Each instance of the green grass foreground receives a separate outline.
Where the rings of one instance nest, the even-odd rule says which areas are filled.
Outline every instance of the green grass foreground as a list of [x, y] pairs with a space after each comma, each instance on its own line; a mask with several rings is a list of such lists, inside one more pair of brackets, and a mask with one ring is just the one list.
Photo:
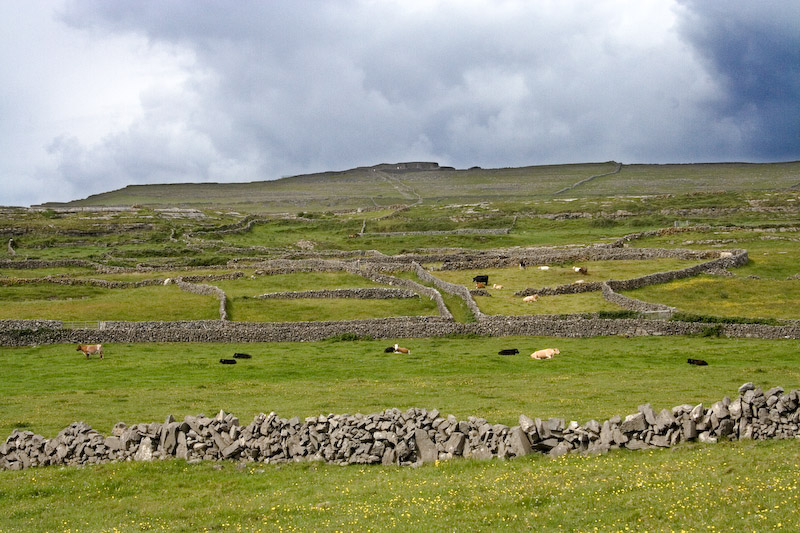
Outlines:
[[[684, 403], [710, 403], [730, 394], [744, 381], [790, 389], [800, 387], [797, 341], [676, 337], [560, 339], [536, 337], [405, 339], [400, 343], [413, 349], [410, 357], [382, 353], [392, 341], [378, 341], [253, 344], [107, 344], [105, 360], [86, 359], [70, 345], [0, 349], [5, 376], [0, 381], [0, 434], [6, 436], [16, 427], [52, 437], [70, 422], [82, 420], [106, 435], [114, 424], [162, 421], [165, 417], [233, 412], [245, 426], [257, 413], [273, 411], [284, 417], [339, 413], [370, 413], [393, 407], [437, 408], [460, 419], [476, 414], [496, 423], [515, 424], [519, 414], [581, 421], [634, 413], [638, 405], [649, 401], [656, 410]], [[77, 468], [48, 467], [0, 474], [0, 531], [384, 531], [575, 530], [579, 531], [731, 529], [753, 531], [779, 530], [798, 523], [798, 483], [800, 479], [800, 448], [797, 441], [749, 442], [684, 445], [672, 450], [636, 452], [620, 451], [597, 457], [566, 457], [556, 460], [538, 456], [508, 461], [457, 460], [418, 468], [337, 466], [318, 464], [265, 465], [224, 463], [191, 465], [176, 459], [147, 464], [127, 463]], [[563, 353], [549, 362], [531, 361], [530, 350], [556, 345]], [[229, 367], [216, 361], [239, 350], [254, 356]], [[686, 365], [687, 356], [708, 359], [709, 367]], [[519, 347], [519, 356], [498, 356], [498, 349]]]
[[[83, 421], [107, 435], [115, 423], [161, 422], [171, 413], [177, 418], [202, 413], [212, 416], [221, 410], [237, 415], [245, 426], [256, 414], [274, 411], [283, 417], [379, 412], [387, 408], [435, 408], [464, 420], [474, 414], [495, 423], [516, 424], [520, 414], [541, 418], [560, 417], [580, 422], [636, 412], [637, 406], [648, 401], [658, 410], [684, 403], [712, 402], [735, 394], [739, 385], [750, 380], [764, 387], [800, 388], [799, 357], [796, 340], [770, 340], [680, 337], [601, 337], [582, 339], [535, 337], [478, 337], [294, 343], [212, 344], [145, 343], [104, 345], [105, 359], [86, 359], [72, 344], [0, 349], [3, 377], [0, 381], [0, 435], [8, 435], [14, 428], [27, 429], [51, 438], [72, 422]], [[532, 351], [556, 346], [562, 353], [551, 361], [533, 361], [528, 356]], [[230, 358], [236, 352], [248, 352], [253, 358], [234, 365], [219, 365], [219, 358]], [[413, 351], [405, 356], [384, 353], [384, 349], [397, 341]], [[521, 353], [516, 356], [497, 356], [499, 349], [517, 347]], [[687, 365], [687, 357], [707, 359], [709, 367]]]
[[795, 440], [681, 446], [671, 450], [633, 452], [619, 451], [596, 457], [566, 456], [555, 460], [540, 455], [507, 461], [456, 460], [419, 467], [342, 467], [313, 463], [278, 466], [249, 464], [238, 467], [233, 463], [189, 465], [180, 459], [150, 463], [121, 463], [81, 468], [43, 468], [0, 473], [0, 531], [503, 531], [709, 531], [792, 531], [800, 520], [798, 488], [800, 465], [800, 448]]

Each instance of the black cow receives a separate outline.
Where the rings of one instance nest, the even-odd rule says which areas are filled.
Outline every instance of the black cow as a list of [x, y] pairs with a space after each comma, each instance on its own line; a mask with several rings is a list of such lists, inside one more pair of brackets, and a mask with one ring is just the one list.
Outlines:
[[238, 362], [234, 359], [227, 359], [223, 358], [218, 361], [222, 364], [235, 364]]
[[391, 347], [387, 347], [384, 351], [386, 353], [393, 353], [394, 351], [394, 346], [389, 346]]
[[251, 359], [251, 355], [246, 353], [235, 353], [233, 356], [234, 358], [239, 359]]
[[484, 284], [488, 283], [488, 280], [489, 276], [487, 275], [478, 275], [473, 278], [473, 282], [480, 283], [484, 283]]
[[695, 359], [689, 358], [687, 361], [689, 364], [701, 366], [707, 366], [708, 364], [705, 360]]
[[519, 353], [519, 349], [513, 348], [515, 349], [503, 349], [498, 352], [499, 355], [514, 355]]

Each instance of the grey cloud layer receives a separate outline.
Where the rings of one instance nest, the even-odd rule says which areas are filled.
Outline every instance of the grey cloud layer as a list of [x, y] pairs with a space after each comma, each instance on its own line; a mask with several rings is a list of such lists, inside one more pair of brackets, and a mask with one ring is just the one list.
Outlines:
[[674, 5], [662, 1], [612, 2], [498, 1], [494, 2], [240, 1], [227, 3], [195, 0], [119, 2], [87, 0], [67, 3], [60, 20], [81, 31], [107, 35], [133, 34], [146, 36], [153, 48], [182, 49], [189, 58], [182, 83], [141, 94], [141, 114], [129, 125], [91, 144], [69, 134], [54, 136], [48, 151], [58, 161], [57, 176], [79, 185], [89, 194], [134, 183], [182, 181], [242, 181], [400, 160], [434, 160], [459, 167], [487, 167], [608, 160], [631, 162], [669, 162], [800, 159], [798, 132], [798, 53], [797, 10], [778, 2], [759, 3], [758, 9], [739, 3], [686, 0]]

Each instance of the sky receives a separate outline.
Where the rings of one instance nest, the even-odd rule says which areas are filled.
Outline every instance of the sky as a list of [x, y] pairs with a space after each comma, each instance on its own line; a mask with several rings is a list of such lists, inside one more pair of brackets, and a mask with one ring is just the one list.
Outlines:
[[135, 184], [193, 182], [243, 182], [402, 161], [435, 161], [446, 166], [491, 168], [586, 162], [671, 163], [734, 161], [763, 162], [800, 160], [800, 3], [775, 0], [205, 0], [1, 0], [0, 13], [0, 206], [74, 200]]

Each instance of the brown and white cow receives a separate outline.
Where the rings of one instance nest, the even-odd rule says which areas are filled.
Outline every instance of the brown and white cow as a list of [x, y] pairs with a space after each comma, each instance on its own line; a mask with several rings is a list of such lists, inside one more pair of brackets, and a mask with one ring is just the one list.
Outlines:
[[81, 351], [85, 354], [87, 359], [89, 359], [89, 356], [93, 354], [99, 354], [101, 360], [103, 357], [103, 352], [101, 344], [93, 344], [91, 345], [78, 345], [76, 352], [77, 351]]
[[394, 348], [394, 353], [397, 353], [410, 354], [410, 349], [403, 347], [402, 347], [395, 343]]

